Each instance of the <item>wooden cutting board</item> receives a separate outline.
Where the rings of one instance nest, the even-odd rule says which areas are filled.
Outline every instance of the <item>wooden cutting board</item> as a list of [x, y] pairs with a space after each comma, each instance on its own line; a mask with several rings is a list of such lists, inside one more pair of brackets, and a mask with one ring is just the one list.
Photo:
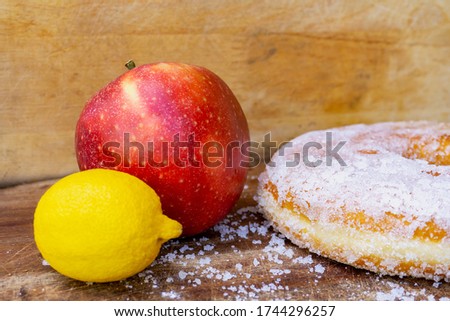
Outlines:
[[57, 273], [43, 261], [34, 243], [32, 225], [34, 209], [41, 195], [55, 181], [44, 181], [0, 189], [0, 300], [291, 300], [431, 300], [450, 299], [450, 284], [410, 278], [383, 277], [373, 273], [357, 269], [317, 256], [297, 247], [273, 230], [256, 210], [253, 198], [256, 187], [258, 170], [251, 172], [243, 194], [238, 204], [229, 216], [215, 227], [199, 236], [171, 241], [165, 244], [157, 260], [143, 272], [124, 281], [102, 284], [89, 284], [69, 279]]

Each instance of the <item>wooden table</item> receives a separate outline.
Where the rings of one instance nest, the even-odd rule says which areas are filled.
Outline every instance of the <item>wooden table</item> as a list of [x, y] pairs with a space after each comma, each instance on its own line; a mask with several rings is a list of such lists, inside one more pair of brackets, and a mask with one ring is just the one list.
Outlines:
[[362, 270], [357, 269], [317, 256], [295, 246], [271, 228], [256, 209], [254, 199], [258, 170], [250, 173], [243, 195], [232, 213], [223, 221], [213, 228], [199, 236], [171, 241], [164, 245], [158, 258], [149, 268], [135, 276], [124, 281], [102, 284], [89, 284], [64, 277], [45, 264], [34, 243], [32, 226], [34, 209], [41, 195], [55, 180], [50, 180], [0, 189], [0, 300], [276, 300], [431, 300], [450, 299], [450, 284], [410, 278], [384, 277]]

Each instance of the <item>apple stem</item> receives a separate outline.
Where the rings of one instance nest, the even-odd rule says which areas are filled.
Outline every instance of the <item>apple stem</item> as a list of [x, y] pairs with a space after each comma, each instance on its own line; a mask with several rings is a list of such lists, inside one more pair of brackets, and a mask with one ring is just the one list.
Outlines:
[[125, 66], [130, 70], [131, 70], [136, 67], [136, 65], [133, 60], [128, 60], [130, 61], [126, 62]]

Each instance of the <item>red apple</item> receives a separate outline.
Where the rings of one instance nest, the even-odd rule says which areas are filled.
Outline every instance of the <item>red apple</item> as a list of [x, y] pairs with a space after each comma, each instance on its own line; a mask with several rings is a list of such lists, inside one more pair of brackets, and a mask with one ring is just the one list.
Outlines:
[[77, 161], [81, 170], [101, 167], [127, 172], [143, 180], [157, 192], [161, 199], [164, 213], [183, 224], [183, 235], [193, 235], [204, 231], [217, 223], [229, 212], [238, 199], [243, 189], [248, 167], [244, 164], [248, 157], [249, 130], [245, 116], [236, 98], [228, 86], [214, 73], [201, 67], [178, 63], [158, 63], [139, 66], [125, 73], [102, 89], [88, 101], [77, 123], [75, 140]]

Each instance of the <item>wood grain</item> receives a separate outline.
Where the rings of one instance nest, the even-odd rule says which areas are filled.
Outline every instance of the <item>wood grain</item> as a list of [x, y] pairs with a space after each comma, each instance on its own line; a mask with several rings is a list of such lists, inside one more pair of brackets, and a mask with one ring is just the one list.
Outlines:
[[73, 145], [74, 127], [85, 102], [101, 87], [125, 71], [123, 63], [132, 57], [139, 64], [160, 61], [179, 61], [202, 65], [214, 71], [226, 81], [236, 94], [248, 118], [253, 139], [259, 140], [270, 130], [274, 139], [285, 140], [309, 130], [353, 123], [408, 119], [429, 119], [449, 121], [450, 77], [450, 5], [448, 1], [314, 1], [187, 1], [39, 1], [3, 1], [0, 5], [0, 118], [0, 186], [61, 176], [77, 170]]
[[167, 242], [154, 264], [141, 273], [124, 281], [101, 284], [89, 284], [72, 280], [61, 275], [42, 263], [42, 259], [34, 243], [32, 224], [34, 210], [39, 198], [54, 181], [45, 181], [0, 189], [0, 300], [276, 300], [411, 300], [450, 299], [450, 284], [410, 278], [382, 277], [366, 271], [353, 268], [309, 253], [295, 246], [269, 227], [260, 214], [255, 211], [253, 196], [255, 192], [258, 170], [254, 170], [250, 175], [242, 197], [233, 211], [222, 223], [199, 236]]

